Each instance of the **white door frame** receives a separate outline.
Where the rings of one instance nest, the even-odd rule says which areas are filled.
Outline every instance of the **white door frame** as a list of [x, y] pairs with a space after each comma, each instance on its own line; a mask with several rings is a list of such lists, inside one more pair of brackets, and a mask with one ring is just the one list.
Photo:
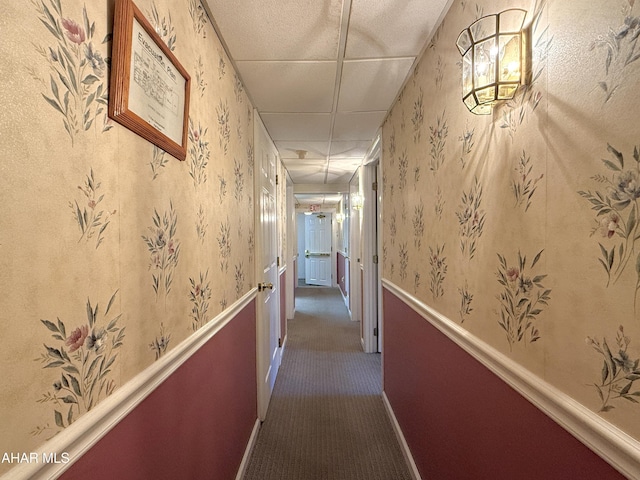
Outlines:
[[[254, 196], [256, 204], [255, 213], [255, 234], [256, 244], [255, 267], [255, 277], [258, 289], [256, 304], [256, 355], [258, 407], [258, 416], [261, 421], [265, 419], [281, 358], [278, 340], [274, 338], [275, 328], [280, 337], [280, 299], [279, 270], [277, 264], [278, 249], [277, 226], [276, 220], [278, 211], [277, 204], [277, 188], [275, 184], [275, 171], [272, 181], [274, 199], [273, 212], [264, 214], [275, 216], [263, 220], [274, 224], [274, 232], [272, 238], [266, 241], [262, 237], [262, 218], [263, 214], [261, 202], [262, 194], [262, 177], [261, 167], [263, 153], [273, 157], [276, 169], [278, 164], [278, 153], [257, 111], [254, 110]], [[265, 249], [271, 250], [267, 275], [262, 259]], [[269, 308], [268, 302], [275, 302], [273, 309]], [[266, 284], [271, 286], [266, 289], [261, 288]]]
[[[376, 177], [381, 184], [380, 158], [381, 152], [380, 146], [382, 134], [378, 133], [363, 163], [362, 180], [363, 187], [362, 230], [363, 249], [362, 253], [363, 275], [363, 310], [362, 314], [363, 330], [363, 347], [365, 352], [370, 353], [381, 352], [383, 331], [381, 281], [382, 274], [381, 241], [382, 226], [380, 221], [382, 213], [382, 189], [378, 188], [375, 192], [373, 186]], [[377, 328], [377, 335], [373, 332]]]

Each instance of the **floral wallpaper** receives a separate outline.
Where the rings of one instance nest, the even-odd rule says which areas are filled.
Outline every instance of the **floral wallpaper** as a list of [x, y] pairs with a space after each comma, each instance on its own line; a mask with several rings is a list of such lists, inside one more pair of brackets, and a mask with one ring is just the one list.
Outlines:
[[[0, 80], [0, 147], [4, 153], [0, 219], [0, 287], [6, 293], [0, 300], [0, 332], [5, 344], [0, 356], [5, 376], [0, 393], [0, 451], [32, 451], [66, 428], [249, 291], [254, 286], [253, 108], [199, 0], [190, 0], [180, 7], [168, 0], [136, 0], [138, 6], [193, 79], [188, 130], [187, 159], [181, 162], [107, 117], [113, 9], [76, 0], [30, 0], [23, 4], [4, 2], [0, 6], [2, 73]], [[12, 466], [1, 464], [0, 475]]]
[[[640, 216], [640, 128], [635, 114], [640, 106], [636, 87], [640, 80], [640, 5], [633, 0], [606, 0], [586, 7], [577, 2], [542, 0], [522, 3], [513, 0], [485, 1], [455, 0], [383, 125], [383, 276], [422, 301], [635, 438], [640, 440], [640, 252], [638, 248]], [[468, 111], [461, 100], [462, 61], [454, 42], [461, 31], [480, 17], [510, 8], [526, 8], [532, 34], [532, 82], [520, 88], [514, 99], [494, 108], [492, 116], [475, 116]]]

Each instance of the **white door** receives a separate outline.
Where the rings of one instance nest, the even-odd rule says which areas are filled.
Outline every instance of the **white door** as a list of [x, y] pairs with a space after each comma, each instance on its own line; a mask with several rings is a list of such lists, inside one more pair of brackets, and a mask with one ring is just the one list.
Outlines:
[[256, 280], [258, 284], [257, 305], [257, 362], [258, 384], [258, 413], [261, 420], [265, 419], [280, 361], [278, 340], [280, 332], [279, 315], [279, 303], [277, 255], [276, 206], [276, 172], [277, 152], [264, 127], [256, 111], [254, 115], [256, 197], [258, 201], [256, 212]]
[[332, 241], [331, 214], [314, 214], [305, 216], [305, 283], [311, 285], [328, 286], [332, 286]]

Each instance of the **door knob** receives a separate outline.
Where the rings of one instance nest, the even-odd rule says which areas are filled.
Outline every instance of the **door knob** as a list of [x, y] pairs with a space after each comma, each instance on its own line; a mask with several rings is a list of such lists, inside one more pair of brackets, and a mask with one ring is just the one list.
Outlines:
[[267, 289], [272, 290], [273, 290], [273, 283], [269, 282], [270, 283], [258, 283], [258, 291], [262, 291]]

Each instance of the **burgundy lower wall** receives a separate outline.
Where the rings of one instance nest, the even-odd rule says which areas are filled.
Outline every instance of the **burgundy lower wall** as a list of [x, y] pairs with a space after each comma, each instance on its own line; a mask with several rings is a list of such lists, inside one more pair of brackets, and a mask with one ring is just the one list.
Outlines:
[[253, 301], [180, 367], [61, 477], [66, 480], [75, 479], [90, 480], [193, 479], [224, 480], [235, 478], [257, 417], [256, 344], [255, 301]]
[[619, 479], [624, 478], [608, 464], [453, 342], [388, 290], [384, 288], [384, 346], [383, 351], [384, 389], [408, 444], [422, 478], [443, 480], [452, 479], [530, 480], [575, 479]]

